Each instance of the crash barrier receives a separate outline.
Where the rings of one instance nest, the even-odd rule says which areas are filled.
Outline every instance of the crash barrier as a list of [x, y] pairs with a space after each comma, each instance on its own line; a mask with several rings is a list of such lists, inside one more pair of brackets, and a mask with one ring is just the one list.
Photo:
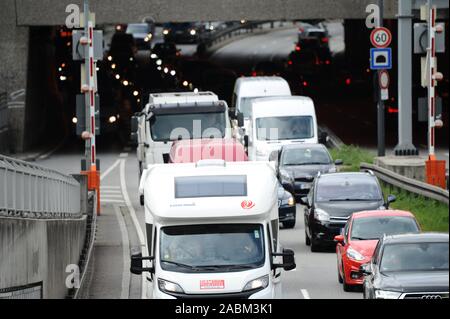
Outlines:
[[360, 170], [362, 171], [369, 170], [373, 171], [376, 176], [385, 183], [393, 186], [400, 189], [403, 189], [409, 192], [431, 199], [433, 199], [448, 205], [449, 203], [449, 191], [417, 180], [406, 177], [376, 165], [365, 163], [360, 163]]
[[0, 152], [5, 152], [9, 149], [8, 132], [9, 127], [8, 120], [8, 113], [7, 94], [5, 93], [0, 93]]
[[28, 218], [77, 218], [81, 217], [80, 203], [80, 184], [71, 176], [65, 175], [52, 169], [46, 168], [23, 161], [0, 155], [0, 216]]
[[[202, 56], [206, 54], [211, 47], [219, 43], [237, 36], [248, 33], [252, 33], [256, 30], [260, 28], [265, 24], [269, 24], [269, 25], [272, 30], [275, 26], [275, 22], [271, 21], [255, 21], [251, 22], [244, 22], [246, 23], [236, 22], [231, 24], [226, 28], [222, 30], [211, 33], [204, 37], [200, 38], [197, 50], [198, 55]], [[281, 24], [282, 22], [277, 23]]]
[[89, 263], [96, 228], [95, 193], [87, 193], [87, 180], [85, 176], [76, 176], [79, 181], [74, 178], [49, 169], [3, 156], [0, 156], [0, 298], [16, 299], [35, 298], [62, 298], [73, 297], [81, 285], [82, 280]]

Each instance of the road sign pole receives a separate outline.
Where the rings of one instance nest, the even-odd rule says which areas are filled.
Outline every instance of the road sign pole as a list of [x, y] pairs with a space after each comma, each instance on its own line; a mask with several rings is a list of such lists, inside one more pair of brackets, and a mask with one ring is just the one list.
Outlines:
[[436, 81], [433, 77], [435, 73], [436, 69], [436, 53], [435, 38], [436, 8], [431, 5], [431, 0], [429, 0], [428, 3], [429, 14], [428, 19], [428, 30], [429, 34], [428, 41], [429, 39], [428, 48], [428, 56], [429, 60], [428, 67], [429, 76], [428, 74], [428, 110], [429, 114], [428, 125], [428, 136], [429, 160], [435, 160], [435, 120], [436, 100], [436, 96], [435, 91]]
[[[381, 89], [378, 83], [378, 79], [380, 78], [380, 70], [378, 70], [377, 85], [376, 84], [378, 100], [377, 105], [377, 126], [378, 152], [378, 156], [382, 157], [385, 156], [385, 107], [384, 102], [381, 96]], [[383, 20], [384, 0], [378, 0], [378, 4], [380, 9], [380, 14], [378, 23], [378, 27], [383, 27]]]

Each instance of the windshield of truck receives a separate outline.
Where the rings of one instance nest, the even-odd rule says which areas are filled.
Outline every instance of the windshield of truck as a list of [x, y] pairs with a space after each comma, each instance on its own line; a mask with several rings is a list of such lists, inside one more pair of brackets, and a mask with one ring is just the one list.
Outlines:
[[245, 118], [249, 118], [251, 115], [251, 101], [257, 97], [244, 97], [240, 99], [239, 109], [240, 113], [242, 113], [244, 117]]
[[263, 226], [258, 224], [222, 224], [218, 225], [188, 225], [167, 227], [161, 228], [160, 243], [160, 252], [161, 266], [163, 270], [179, 272], [228, 272], [241, 271], [262, 267], [265, 262], [264, 237]]
[[224, 138], [226, 130], [226, 116], [224, 112], [218, 113], [207, 113], [185, 114], [174, 114], [156, 115], [152, 118], [150, 127], [152, 139], [154, 141], [163, 141], [186, 140], [204, 138]]
[[260, 140], [300, 140], [314, 137], [314, 124], [312, 116], [286, 116], [284, 117], [268, 117], [256, 119], [257, 139]]

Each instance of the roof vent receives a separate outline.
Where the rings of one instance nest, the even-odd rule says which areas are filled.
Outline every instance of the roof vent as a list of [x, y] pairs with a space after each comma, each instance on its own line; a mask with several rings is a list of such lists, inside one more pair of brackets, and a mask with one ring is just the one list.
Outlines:
[[226, 162], [224, 160], [220, 159], [209, 159], [205, 160], [201, 160], [196, 163], [196, 167], [206, 167], [213, 166], [220, 167], [224, 167], [226, 166]]

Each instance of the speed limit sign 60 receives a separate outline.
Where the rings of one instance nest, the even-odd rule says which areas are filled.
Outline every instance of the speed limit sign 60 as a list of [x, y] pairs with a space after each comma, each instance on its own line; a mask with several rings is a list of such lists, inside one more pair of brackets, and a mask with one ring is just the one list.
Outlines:
[[384, 48], [388, 47], [391, 43], [392, 39], [392, 35], [388, 28], [380, 27], [379, 28], [375, 28], [372, 32], [370, 38], [372, 45], [377, 48]]

